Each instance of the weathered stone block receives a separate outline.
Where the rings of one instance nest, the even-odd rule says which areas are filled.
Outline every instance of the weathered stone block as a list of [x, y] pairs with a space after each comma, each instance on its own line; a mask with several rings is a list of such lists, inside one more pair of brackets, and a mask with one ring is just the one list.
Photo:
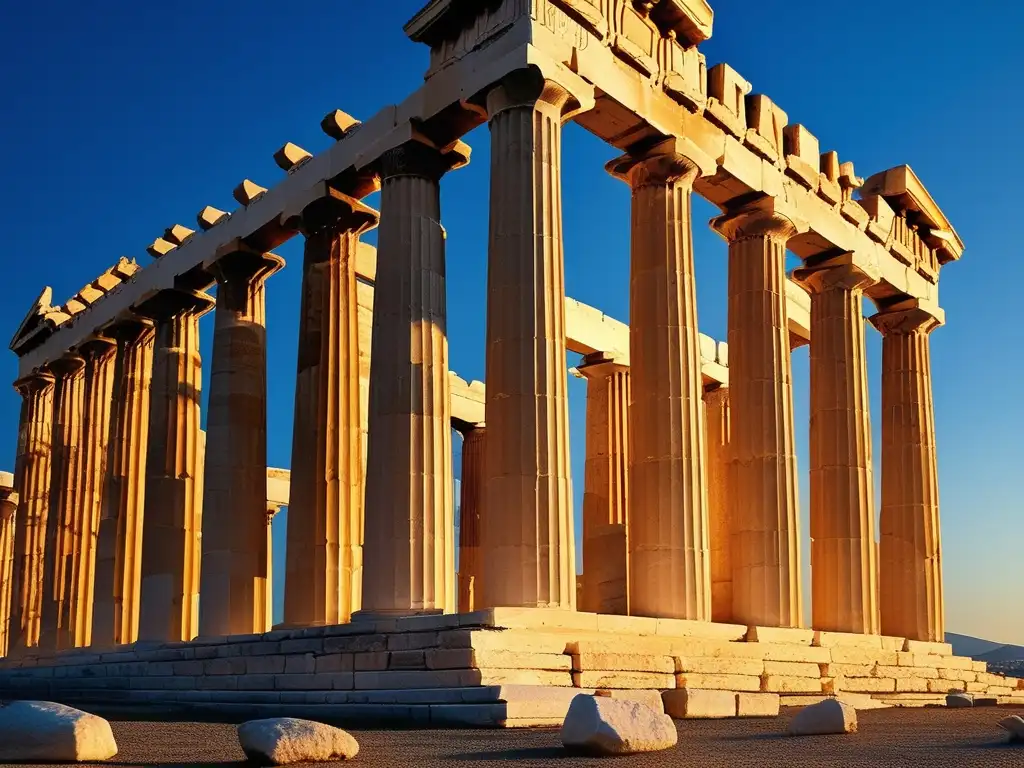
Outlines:
[[792, 644], [782, 644], [778, 645], [766, 644], [756, 644], [764, 648], [763, 657], [765, 661], [793, 662], [804, 662], [818, 664], [826, 664], [832, 662], [832, 649], [825, 647], [809, 647]]
[[765, 671], [765, 662], [755, 659], [706, 658], [676, 657], [674, 671], [684, 673], [746, 675], [759, 676]]
[[735, 717], [737, 712], [736, 692], [724, 690], [707, 690], [686, 688], [663, 691], [662, 696], [665, 713], [676, 719], [706, 719]]
[[839, 647], [844, 648], [859, 648], [873, 650], [882, 650], [882, 637], [875, 635], [870, 635], [838, 632], [814, 631], [813, 644], [818, 647], [833, 648]]
[[900, 677], [896, 679], [896, 692], [928, 692], [928, 680], [923, 678], [913, 677]]
[[335, 672], [351, 672], [354, 668], [354, 654], [333, 654], [323, 656], [315, 657], [315, 668], [314, 670], [316, 674]]
[[930, 679], [934, 679], [939, 677], [938, 670], [934, 668], [903, 666], [892, 666], [878, 665], [876, 669], [876, 675], [880, 677], [889, 677], [899, 679], [917, 678]]
[[238, 679], [236, 686], [238, 690], [253, 691], [266, 691], [275, 689], [275, 674], [255, 674], [247, 673]]
[[727, 641], [739, 641], [745, 637], [747, 629], [744, 625], [706, 622], [681, 619], [668, 619], [658, 618], [657, 623], [657, 635], [671, 637], [680, 637]]
[[814, 678], [794, 676], [772, 675], [765, 674], [761, 680], [761, 691], [773, 693], [820, 693], [822, 689], [822, 682], [820, 678]]
[[624, 699], [641, 702], [659, 712], [664, 712], [664, 704], [662, 698], [662, 691], [655, 689], [600, 689], [595, 691], [594, 695], [607, 696], [613, 698]]
[[406, 669], [411, 670], [426, 669], [425, 652], [421, 650], [393, 651], [390, 654], [388, 669], [395, 669], [399, 670]]
[[353, 654], [354, 666], [354, 671], [378, 671], [387, 669], [389, 661], [389, 653], [385, 651], [368, 651]]
[[953, 652], [951, 644], [943, 642], [931, 642], [906, 639], [904, 645], [903, 651], [921, 654], [952, 656]]
[[774, 717], [779, 715], [781, 697], [775, 693], [751, 693], [741, 692], [736, 694], [737, 702], [737, 716], [742, 717]]
[[870, 677], [875, 676], [875, 672], [876, 666], [872, 664], [857, 664], [833, 663], [832, 664], [824, 665], [820, 667], [822, 677]]
[[246, 673], [246, 660], [240, 657], [235, 658], [215, 659], [204, 662], [204, 674], [208, 676], [229, 675], [238, 675]]
[[897, 666], [899, 653], [894, 651], [880, 651], [872, 649], [867, 649], [843, 647], [832, 647], [831, 652], [833, 662], [844, 664], [870, 665], [879, 664]]
[[805, 645], [810, 646], [813, 642], [815, 633], [813, 629], [769, 627], [750, 626], [746, 634], [746, 642], [756, 642]]
[[663, 673], [674, 673], [676, 669], [676, 661], [672, 656], [664, 655], [648, 655], [605, 653], [589, 653], [585, 652], [564, 658], [571, 658], [572, 668], [578, 671], [600, 671], [604, 670], [619, 671], [629, 671]]
[[324, 640], [319, 638], [307, 638], [305, 639], [298, 639], [286, 640], [281, 642], [281, 653], [285, 654], [300, 653], [317, 653], [325, 651]]
[[734, 691], [757, 692], [761, 691], [761, 677], [752, 675], [710, 674], [692, 673], [678, 673], [676, 677], [676, 687], [715, 690], [729, 690]]
[[323, 638], [323, 652], [327, 653], [346, 652], [356, 652], [383, 651], [387, 650], [387, 637], [382, 634], [369, 634], [363, 635], [332, 637]]
[[440, 632], [408, 632], [406, 633], [395, 634], [387, 636], [387, 646], [389, 651], [404, 651], [421, 650], [438, 647], [440, 643]]
[[816, 679], [820, 679], [821, 675], [820, 666], [814, 663], [802, 662], [764, 661], [764, 673], [768, 675], [773, 675], [799, 677], [807, 677]]
[[310, 674], [315, 672], [315, 657], [310, 653], [300, 655], [286, 656], [285, 673], [290, 674]]
[[648, 689], [670, 689], [675, 687], [676, 681], [675, 675], [667, 673], [662, 673], [631, 671], [597, 671], [572, 672], [573, 686], [581, 688], [601, 688], [618, 689], [625, 688]]
[[896, 681], [892, 678], [856, 678], [852, 677], [848, 678], [843, 677], [838, 683], [841, 689], [845, 691], [879, 693], [892, 692], [896, 692]]

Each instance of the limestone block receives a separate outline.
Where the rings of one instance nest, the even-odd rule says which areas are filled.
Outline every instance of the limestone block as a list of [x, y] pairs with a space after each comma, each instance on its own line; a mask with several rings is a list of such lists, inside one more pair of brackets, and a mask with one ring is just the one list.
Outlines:
[[904, 644], [904, 651], [922, 654], [932, 654], [946, 656], [952, 656], [953, 652], [951, 644], [943, 642], [930, 642], [907, 639]]
[[355, 739], [345, 731], [322, 723], [291, 718], [272, 718], [245, 722], [237, 727], [237, 733], [241, 749], [251, 761], [280, 765], [303, 762], [322, 762], [341, 759], [346, 761], [358, 755], [359, 746]]
[[743, 625], [682, 619], [657, 619], [657, 634], [675, 637], [693, 637], [711, 640], [734, 641], [743, 640], [747, 634], [747, 627]]
[[923, 678], [913, 677], [896, 678], [896, 692], [928, 692], [928, 686], [929, 680]]
[[825, 647], [811, 647], [781, 644], [777, 645], [767, 644], [756, 644], [764, 649], [763, 659], [766, 661], [808, 662], [816, 664], [828, 664], [833, 660], [832, 649]]
[[[670, 656], [676, 651], [681, 643], [676, 639], [657, 637], [638, 637], [594, 636], [573, 640], [566, 641], [563, 634], [561, 641], [562, 646], [569, 655], [594, 654], [613, 654], [622, 652], [624, 644], [628, 644], [631, 655], [644, 656]], [[703, 648], [703, 643], [696, 640], [685, 644], [692, 648]]]
[[829, 699], [807, 707], [796, 714], [789, 724], [788, 733], [795, 736], [808, 735], [823, 735], [853, 733], [857, 732], [857, 721], [856, 710], [851, 706], [835, 699]]
[[[883, 648], [881, 636], [839, 632], [814, 631], [813, 646], [829, 648], [848, 648], [879, 649]], [[890, 650], [902, 650], [902, 643], [899, 649], [894, 648]]]
[[766, 627], [752, 626], [748, 628], [746, 638], [747, 642], [754, 642], [811, 645], [814, 639], [815, 633], [813, 629], [809, 629], [778, 627]]
[[839, 688], [844, 691], [877, 693], [896, 692], [896, 680], [892, 678], [844, 678], [838, 681]]
[[659, 712], [665, 712], [664, 705], [662, 698], [662, 691], [655, 689], [598, 689], [593, 693], [596, 695], [639, 702], [651, 707]]
[[765, 674], [761, 680], [761, 691], [773, 693], [819, 693], [823, 691], [823, 681], [819, 678], [813, 678], [796, 676], [770, 675]]
[[900, 666], [895, 667], [883, 665], [877, 665], [876, 675], [880, 677], [890, 677], [898, 679], [917, 678], [934, 679], [940, 677], [936, 668]]
[[[649, 655], [602, 653], [584, 653], [571, 656], [573, 670], [581, 671], [599, 671], [603, 670], [620, 671], [631, 671], [665, 673], [674, 673], [678, 671], [675, 658], [665, 655]], [[563, 657], [568, 661], [570, 657]]]
[[376, 671], [388, 669], [390, 653], [384, 651], [368, 651], [353, 654], [354, 664], [354, 670], [359, 671]]
[[706, 690], [687, 688], [664, 691], [662, 697], [666, 714], [676, 719], [706, 719], [734, 717], [737, 713], [736, 693], [732, 691], [718, 690]]
[[746, 693], [742, 692], [736, 694], [737, 704], [737, 716], [742, 717], [774, 717], [779, 715], [781, 697], [775, 693]]
[[572, 672], [573, 686], [580, 688], [599, 688], [620, 689], [624, 688], [647, 689], [670, 689], [676, 687], [676, 675], [664, 673], [628, 671], [597, 671]]
[[[760, 676], [765, 670], [765, 662], [757, 659], [710, 658], [679, 657], [675, 658], [675, 672], [686, 673], [743, 675], [750, 676]], [[815, 665], [815, 673], [817, 676], [817, 669]]]
[[1003, 718], [998, 722], [999, 726], [1008, 732], [1010, 742], [1024, 742], [1024, 718], [1018, 715], [1013, 715]]
[[[478, 685], [504, 685], [509, 684], [526, 685], [569, 686], [574, 684], [573, 679], [568, 671], [530, 670], [521, 669], [482, 668], [477, 671], [471, 670], [464, 672], [472, 682], [474, 676], [479, 675]], [[575, 687], [596, 687], [589, 685], [578, 685]], [[641, 687], [653, 687], [647, 685]]]
[[752, 86], [730, 66], [723, 62], [708, 70], [708, 94], [709, 98], [706, 115], [712, 121], [739, 138], [745, 137], [747, 125], [745, 96], [750, 93]]
[[976, 672], [987, 672], [987, 662], [981, 661], [973, 661], [972, 665], [972, 669]]
[[937, 669], [939, 679], [966, 682], [976, 682], [977, 678], [977, 672], [960, 669], [950, 669], [941, 667]]
[[439, 647], [439, 632], [402, 632], [387, 636], [387, 646], [389, 651], [404, 650], [421, 650]]
[[15, 701], [0, 709], [0, 761], [90, 762], [107, 760], [115, 756], [118, 750], [109, 723], [100, 717], [56, 703], [35, 701]]
[[672, 643], [672, 652], [677, 655], [688, 658], [730, 659], [751, 659], [764, 660], [766, 650], [769, 646], [755, 643], [737, 642], [725, 642], [710, 640], [680, 640]]
[[872, 664], [858, 664], [832, 663], [821, 667], [821, 675], [827, 677], [871, 677], [875, 676], [876, 665]]
[[598, 614], [546, 608], [501, 607], [474, 612], [480, 616], [482, 625], [511, 629], [542, 629], [598, 631]]
[[[925, 656], [923, 666], [934, 667], [939, 667], [948, 669], [965, 670], [974, 670], [975, 662], [971, 659], [967, 657], [959, 657], [955, 656], [938, 658], [934, 656]], [[921, 657], [919, 654], [916, 660], [921, 661]]]
[[482, 630], [472, 631], [459, 630], [440, 633], [440, 648], [470, 647], [477, 650], [511, 650], [536, 653], [553, 653], [560, 654], [566, 652], [579, 653], [579, 646], [570, 646], [567, 635], [521, 630], [511, 630], [500, 632]]
[[388, 669], [408, 669], [413, 670], [422, 669], [426, 669], [425, 651], [421, 650], [413, 651], [394, 651], [390, 653]]
[[[835, 647], [831, 653], [833, 662], [847, 664], [879, 664], [895, 666], [899, 663], [899, 652], [887, 651], [878, 651], [866, 649]], [[909, 663], [905, 666], [918, 666], [915, 664]]]
[[764, 673], [767, 675], [775, 675], [799, 677], [806, 677], [820, 679], [821, 675], [821, 671], [819, 665], [815, 663], [805, 662], [766, 661], [764, 663]]
[[598, 755], [621, 755], [662, 750], [676, 745], [678, 736], [671, 718], [639, 702], [580, 694], [573, 699], [562, 727], [561, 736], [563, 745], [569, 750]]
[[1005, 686], [989, 686], [986, 692], [989, 696], [993, 696], [1002, 697], [1010, 695], [1015, 689]]
[[649, 617], [616, 615], [598, 613], [597, 618], [597, 632], [602, 633], [615, 633], [653, 635], [657, 632], [658, 619]]
[[726, 690], [750, 692], [761, 692], [761, 677], [752, 675], [708, 674], [694, 673], [680, 673], [676, 676], [676, 683], [675, 687], [718, 690]]
[[984, 682], [967, 682], [960, 684], [950, 681], [939, 680], [931, 682], [929, 690], [936, 692], [947, 692], [953, 690], [963, 690], [973, 693], [982, 693], [987, 692], [988, 684]]
[[905, 638], [901, 637], [884, 636], [880, 636], [881, 644], [883, 650], [889, 652], [902, 651], [905, 643]]
[[461, 669], [484, 668], [525, 669], [561, 671], [571, 671], [573, 657], [561, 654], [522, 652], [509, 650], [481, 650], [466, 648], [468, 649], [430, 649], [426, 651], [426, 664], [428, 669]]
[[753, 151], [771, 161], [778, 162], [783, 155], [784, 138], [783, 133], [788, 121], [788, 115], [763, 94], [754, 94], [746, 98], [746, 115], [749, 128], [746, 133], [745, 142]]

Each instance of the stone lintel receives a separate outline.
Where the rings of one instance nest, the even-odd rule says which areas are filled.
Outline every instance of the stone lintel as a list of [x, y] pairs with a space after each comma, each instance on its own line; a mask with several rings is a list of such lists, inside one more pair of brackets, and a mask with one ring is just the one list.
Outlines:
[[182, 313], [194, 313], [200, 317], [213, 309], [216, 303], [214, 298], [203, 292], [173, 288], [153, 291], [141, 299], [133, 309], [135, 313], [145, 318], [159, 322]]
[[438, 144], [425, 134], [419, 121], [409, 120], [396, 126], [377, 140], [355, 159], [354, 166], [357, 172], [368, 172], [385, 177], [409, 172], [439, 178], [445, 173], [468, 165], [472, 149], [460, 139], [446, 144]]
[[215, 252], [214, 256], [203, 263], [203, 269], [216, 276], [220, 275], [222, 271], [236, 269], [243, 264], [247, 264], [241, 269], [254, 277], [258, 276], [267, 277], [279, 271], [286, 265], [284, 259], [275, 253], [262, 251], [250, 247], [241, 238], [237, 238], [220, 246]]
[[271, 468], [267, 468], [267, 498], [268, 510], [272, 507], [277, 511], [282, 507], [288, 505], [290, 497], [290, 471], [285, 469]]
[[450, 414], [454, 428], [463, 433], [469, 430], [483, 426], [485, 422], [485, 384], [477, 380], [467, 382], [455, 373], [449, 370], [450, 394]]

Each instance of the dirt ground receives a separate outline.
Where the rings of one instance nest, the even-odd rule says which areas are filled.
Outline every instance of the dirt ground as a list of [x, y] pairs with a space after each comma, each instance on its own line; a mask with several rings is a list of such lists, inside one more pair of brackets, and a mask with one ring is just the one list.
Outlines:
[[[950, 768], [1024, 766], [1024, 745], [1010, 745], [996, 721], [1009, 714], [1024, 714], [1024, 710], [1004, 707], [969, 709], [893, 709], [858, 712], [859, 732], [854, 735], [794, 738], [783, 736], [792, 710], [775, 719], [700, 721], [678, 721], [679, 743], [673, 750], [610, 760], [617, 766], [732, 768], [776, 766], [807, 767], [865, 766]], [[561, 747], [557, 730], [352, 730], [362, 748], [353, 765], [380, 768], [398, 766], [482, 767], [513, 760], [525, 768], [551, 765], [568, 768], [610, 761], [566, 755]], [[213, 723], [115, 721], [111, 724], [121, 752], [105, 766], [219, 766], [246, 765], [232, 725]]]

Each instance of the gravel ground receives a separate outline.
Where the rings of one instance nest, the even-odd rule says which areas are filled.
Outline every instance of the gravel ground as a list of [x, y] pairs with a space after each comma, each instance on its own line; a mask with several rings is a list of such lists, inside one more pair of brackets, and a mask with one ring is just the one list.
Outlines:
[[[996, 721], [1009, 714], [1024, 714], [1023, 710], [1004, 707], [969, 709], [894, 709], [859, 712], [860, 732], [856, 735], [792, 738], [781, 736], [792, 711], [785, 711], [779, 719], [696, 721], [678, 722], [680, 744], [671, 751], [613, 759], [615, 766], [729, 768], [780, 766], [834, 768], [838, 766], [926, 766], [930, 768], [984, 766], [1024, 766], [1024, 745], [1010, 745]], [[557, 730], [451, 730], [352, 730], [362, 748], [353, 765], [380, 768], [400, 766], [487, 766], [512, 760], [525, 767], [557, 765], [567, 768], [601, 763], [600, 759], [567, 756], [561, 749]], [[217, 766], [246, 765], [232, 725], [213, 723], [114, 721], [112, 725], [121, 753], [105, 766]]]

